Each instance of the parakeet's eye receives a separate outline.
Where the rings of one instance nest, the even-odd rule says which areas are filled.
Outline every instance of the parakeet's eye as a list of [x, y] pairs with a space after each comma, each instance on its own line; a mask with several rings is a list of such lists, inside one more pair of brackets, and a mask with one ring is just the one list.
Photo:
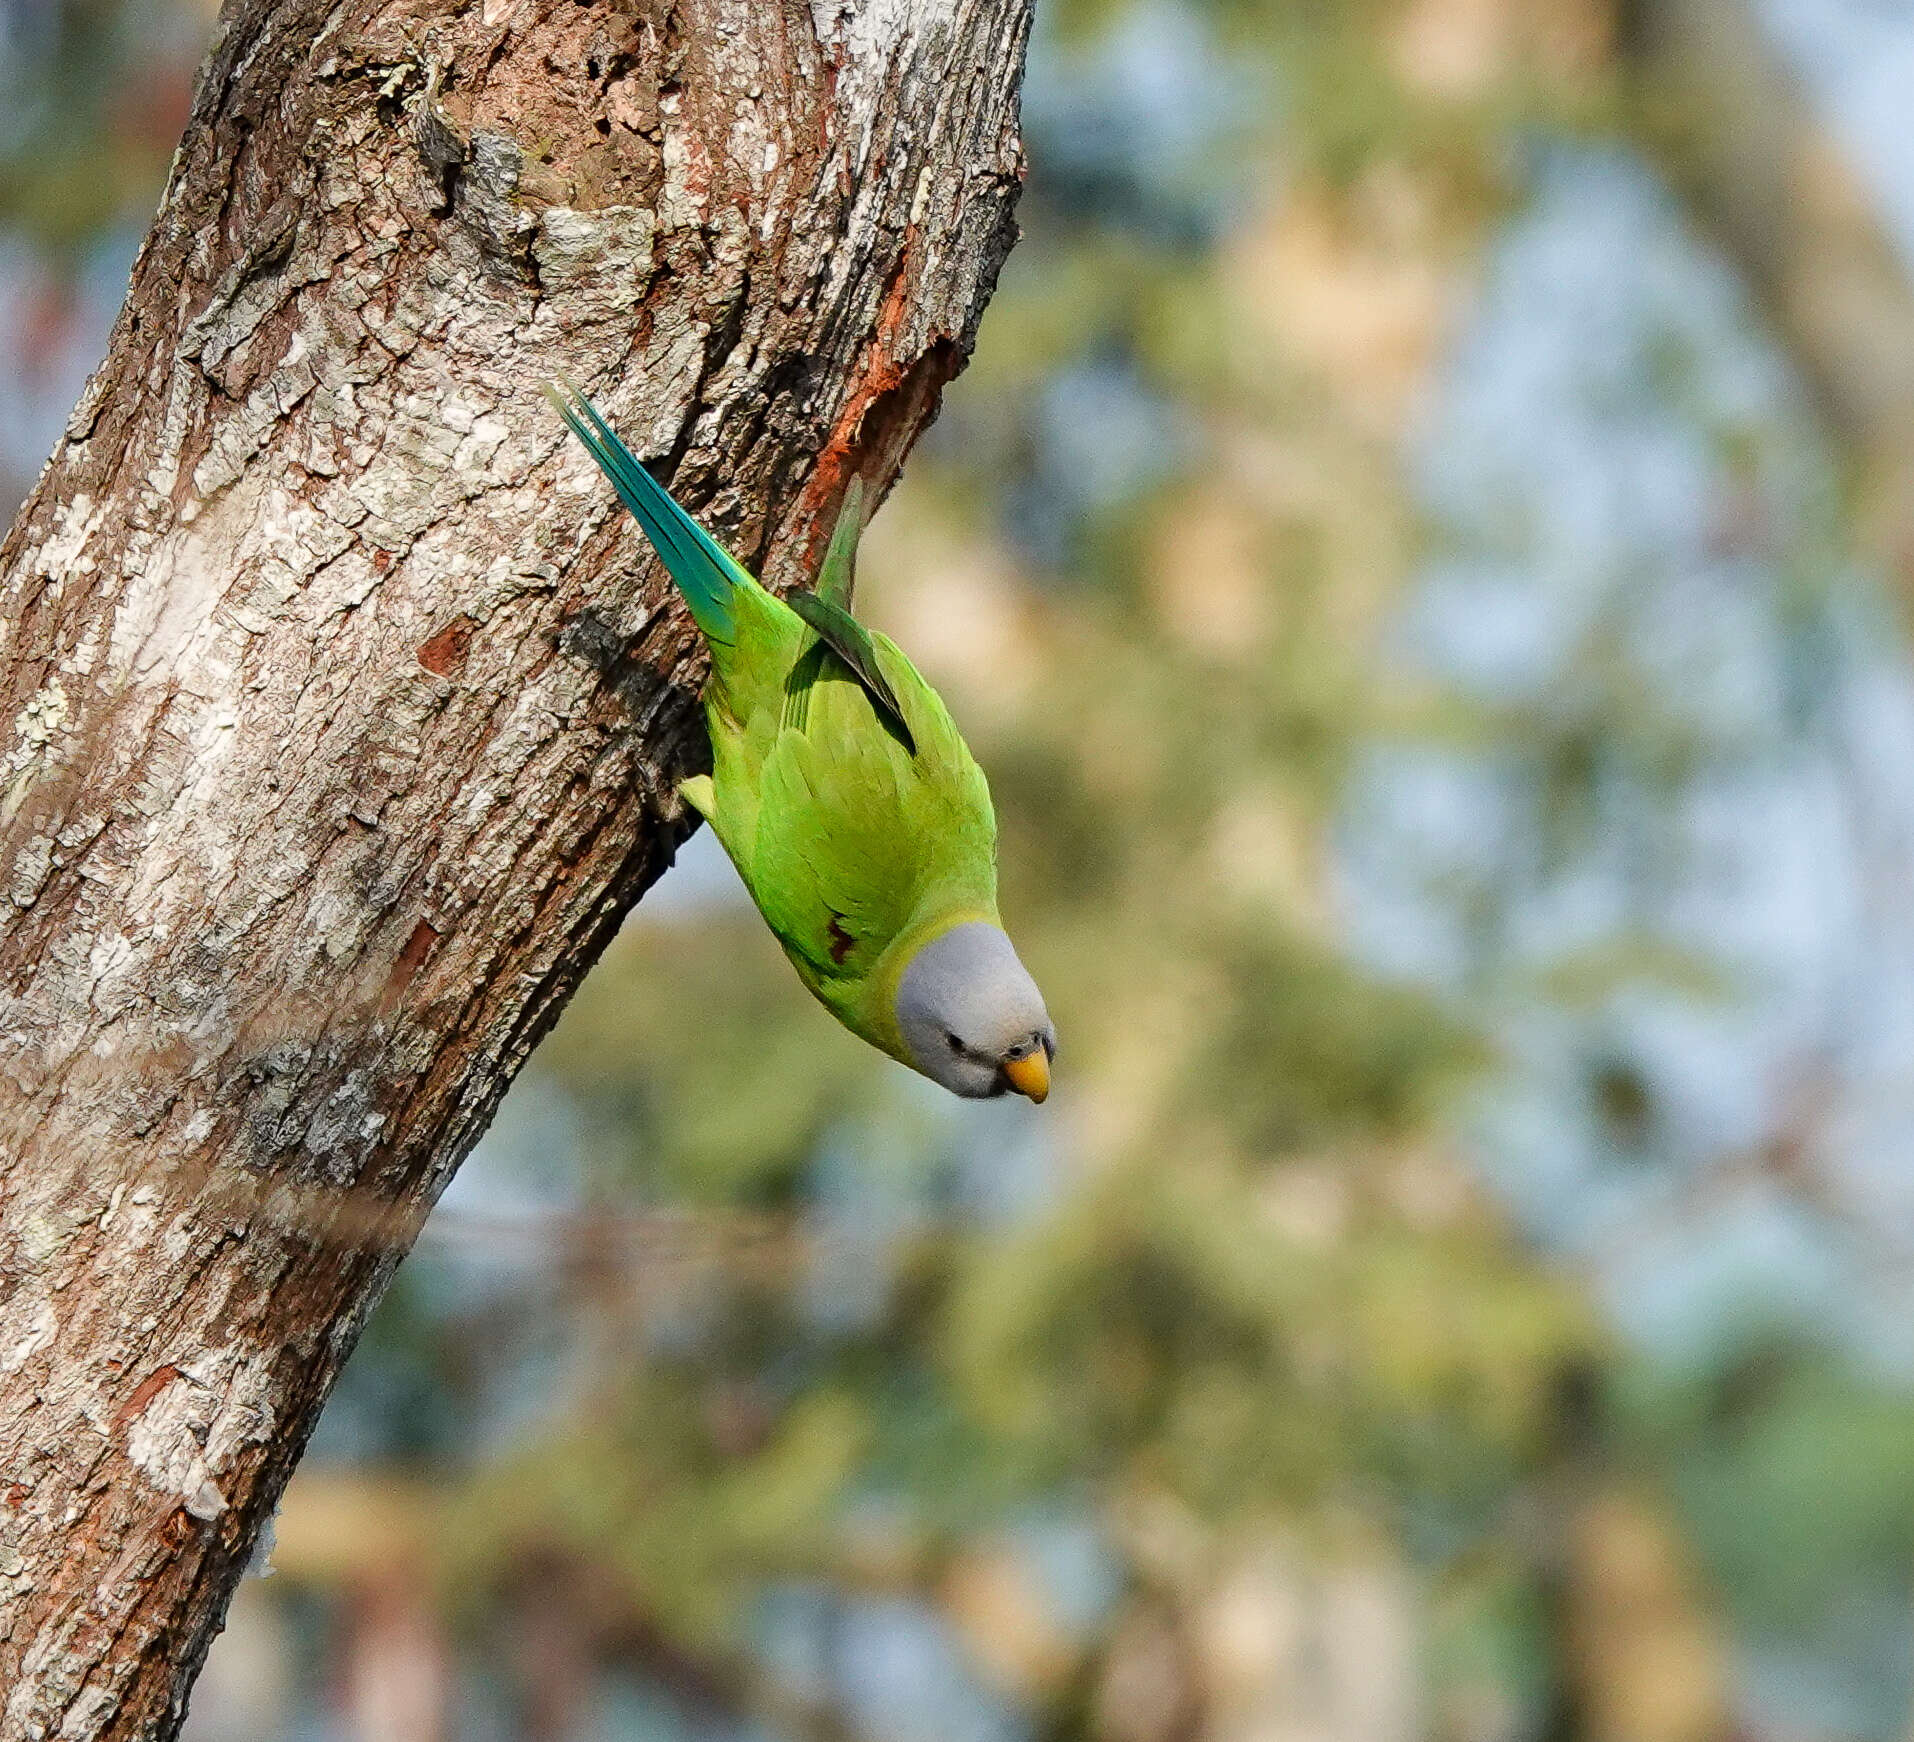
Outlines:
[[950, 1050], [954, 1053], [961, 1053], [965, 1050], [963, 1044], [959, 1037], [953, 1032], [946, 1030], [944, 1034], [944, 1039]]

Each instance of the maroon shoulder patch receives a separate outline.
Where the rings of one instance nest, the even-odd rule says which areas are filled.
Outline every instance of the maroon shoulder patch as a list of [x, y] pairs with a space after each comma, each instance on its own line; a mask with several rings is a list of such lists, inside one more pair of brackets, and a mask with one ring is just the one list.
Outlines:
[[833, 912], [827, 929], [831, 940], [830, 951], [831, 959], [835, 964], [842, 965], [855, 946], [855, 940], [844, 928], [843, 916]]

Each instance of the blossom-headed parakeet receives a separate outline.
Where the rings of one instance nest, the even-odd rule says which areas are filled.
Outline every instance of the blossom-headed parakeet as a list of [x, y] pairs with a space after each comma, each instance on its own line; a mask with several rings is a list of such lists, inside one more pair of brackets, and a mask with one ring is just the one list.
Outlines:
[[850, 612], [862, 491], [851, 486], [814, 592], [774, 597], [709, 536], [630, 453], [589, 400], [568, 385], [552, 401], [609, 480], [663, 561], [710, 648], [711, 670], [704, 694], [714, 771], [682, 782], [682, 796], [712, 825], [754, 901], [808, 988], [853, 1033], [961, 1096], [986, 1097], [1014, 1090], [1040, 1103], [1048, 1093], [1056, 1036], [1042, 997], [1001, 927], [996, 902], [995, 820], [987, 784], [942, 701], [889, 638], [865, 631]]

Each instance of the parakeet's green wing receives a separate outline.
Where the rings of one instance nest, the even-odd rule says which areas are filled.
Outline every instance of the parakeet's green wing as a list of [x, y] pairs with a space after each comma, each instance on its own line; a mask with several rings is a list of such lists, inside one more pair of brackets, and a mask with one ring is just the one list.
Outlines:
[[772, 928], [828, 1000], [830, 983], [869, 975], [881, 950], [913, 920], [932, 910], [991, 915], [995, 912], [995, 825], [987, 785], [943, 704], [889, 639], [873, 635], [872, 649], [917, 747], [914, 756], [892, 733], [879, 728], [868, 693], [843, 676], [816, 684], [806, 731], [782, 730], [761, 768], [758, 811], [748, 879]]

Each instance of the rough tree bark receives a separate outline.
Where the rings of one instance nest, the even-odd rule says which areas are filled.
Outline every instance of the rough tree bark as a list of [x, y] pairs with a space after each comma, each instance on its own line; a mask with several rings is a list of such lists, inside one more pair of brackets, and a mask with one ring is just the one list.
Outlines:
[[739, 552], [779, 585], [801, 574], [853, 472], [885, 486], [958, 367], [1008, 244], [1022, 161], [1015, 110], [1030, 0], [231, 0], [112, 348], [0, 553], [0, 1738], [169, 1737], [232, 1587], [360, 1325], [421, 1217], [587, 966], [687, 827], [673, 786], [702, 756], [697, 641], [637, 537], [537, 395], [555, 368], [585, 383]]

